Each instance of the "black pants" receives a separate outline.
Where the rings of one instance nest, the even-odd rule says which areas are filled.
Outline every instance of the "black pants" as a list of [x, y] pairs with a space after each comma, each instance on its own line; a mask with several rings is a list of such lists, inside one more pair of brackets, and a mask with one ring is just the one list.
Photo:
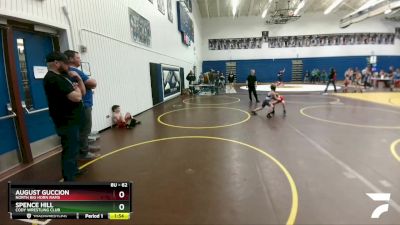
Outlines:
[[193, 81], [189, 81], [189, 86], [190, 94], [194, 94], [195, 92], [195, 87], [193, 85]]
[[366, 80], [364, 82], [364, 88], [366, 89], [368, 87], [372, 87], [372, 84]]
[[61, 137], [62, 153], [62, 174], [65, 181], [75, 181], [75, 176], [78, 172], [77, 157], [79, 153], [79, 125], [69, 125], [62, 127], [56, 127], [57, 134]]
[[249, 97], [250, 101], [252, 101], [252, 93], [253, 93], [257, 102], [259, 101], [258, 98], [255, 86], [250, 86], [248, 87]]
[[334, 87], [334, 91], [337, 92], [336, 85], [335, 84], [335, 80], [331, 79], [329, 79], [328, 83], [327, 81], [327, 85], [325, 91], [326, 93], [328, 89], [330, 83], [332, 83]]
[[89, 151], [89, 145], [88, 136], [90, 135], [92, 127], [92, 108], [90, 107], [85, 107], [83, 114], [83, 118], [81, 123], [80, 132], [80, 153], [82, 156], [86, 156], [86, 155]]

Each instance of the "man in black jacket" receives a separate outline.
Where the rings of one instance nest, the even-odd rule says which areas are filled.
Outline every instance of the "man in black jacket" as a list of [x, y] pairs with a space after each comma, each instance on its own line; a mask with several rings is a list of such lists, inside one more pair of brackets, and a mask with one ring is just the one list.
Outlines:
[[192, 70], [191, 70], [187, 76], [186, 75], [186, 80], [190, 81], [189, 82], [189, 88], [191, 92], [191, 94], [194, 94], [195, 90], [195, 86], [194, 88], [193, 83], [196, 79], [196, 77]]
[[251, 94], [253, 93], [255, 97], [257, 103], [259, 103], [259, 102], [256, 90], [257, 84], [257, 79], [255, 74], [255, 70], [253, 69], [250, 70], [250, 74], [247, 78], [246, 83], [248, 87], [249, 96], [250, 100], [251, 103], [252, 101], [252, 96]]
[[327, 83], [326, 88], [324, 92], [327, 93], [328, 89], [330, 83], [332, 83], [334, 87], [334, 92], [336, 93], [337, 91], [335, 81], [336, 83], [336, 70], [333, 68], [332, 67], [329, 75], [329, 79]]
[[[65, 181], [74, 181], [77, 174], [79, 173], [77, 163], [77, 158], [79, 151], [79, 130], [83, 113], [83, 107], [82, 96], [84, 96], [86, 92], [85, 84], [79, 75], [73, 71], [68, 71], [68, 59], [64, 54], [57, 52], [53, 52], [46, 56], [46, 60], [48, 65], [48, 71], [44, 79], [44, 87], [48, 102], [49, 110], [50, 115], [54, 123], [57, 134], [61, 137], [62, 153], [62, 174]], [[71, 77], [76, 83], [71, 82]]]

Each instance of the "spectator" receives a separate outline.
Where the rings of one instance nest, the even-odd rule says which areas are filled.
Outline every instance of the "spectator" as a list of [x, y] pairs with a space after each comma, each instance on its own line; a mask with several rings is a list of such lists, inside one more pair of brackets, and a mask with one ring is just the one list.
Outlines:
[[200, 73], [198, 80], [198, 84], [202, 84], [206, 82], [204, 82], [205, 77], [206, 76], [202, 73]]
[[394, 85], [394, 75], [395, 71], [393, 67], [394, 66], [390, 66], [389, 71], [387, 75], [387, 76], [389, 79], [390, 80], [386, 82], [386, 85], [391, 89], [389, 90], [393, 91]]
[[361, 72], [357, 69], [354, 73], [355, 75], [354, 84], [355, 88], [354, 92], [360, 91], [358, 92], [362, 93], [363, 92], [361, 86], [362, 88], [362, 76]]
[[394, 74], [394, 88], [399, 88], [400, 86], [400, 68], [398, 68]]
[[189, 84], [192, 84], [196, 79], [196, 77], [192, 70], [191, 70], [186, 77], [186, 80], [190, 81], [189, 82]]
[[332, 83], [334, 87], [334, 92], [336, 93], [337, 91], [335, 81], [336, 83], [336, 72], [334, 68], [331, 68], [331, 69], [328, 79], [329, 79], [327, 83], [326, 90], [325, 88], [325, 92], [326, 94], [330, 83]]
[[230, 89], [231, 91], [234, 87], [234, 82], [235, 78], [233, 73], [231, 73], [233, 72], [229, 73], [228, 80]]
[[384, 70], [382, 68], [379, 73], [379, 77], [382, 79], [386, 77], [386, 74]]
[[203, 76], [203, 80], [204, 84], [210, 84], [209, 75], [210, 74], [211, 74], [209, 71], [207, 74], [206, 72]]
[[364, 84], [364, 89], [366, 89], [368, 87], [372, 87], [372, 81], [371, 83], [372, 73], [372, 67], [373, 66], [369, 65], [363, 70], [364, 80], [363, 78]]
[[343, 92], [346, 93], [348, 92], [348, 87], [351, 83], [351, 79], [353, 72], [351, 68], [347, 69], [349, 70], [346, 70], [345, 74], [344, 87]]
[[318, 83], [320, 79], [319, 77], [320, 75], [319, 69], [315, 68], [316, 69], [313, 69], [311, 73], [312, 79], [312, 83]]
[[304, 83], [309, 82], [311, 82], [310, 73], [308, 70], [305, 72], [304, 79], [303, 83], [304, 81]]
[[209, 84], [214, 85], [215, 84], [216, 72], [213, 70], [210, 71], [212, 72], [209, 72], [208, 76], [209, 80]]
[[[79, 170], [77, 164], [77, 157], [79, 153], [79, 132], [83, 107], [82, 98], [85, 94], [86, 90], [85, 85], [81, 77], [75, 71], [68, 71], [68, 59], [64, 54], [57, 52], [53, 52], [46, 56], [48, 71], [43, 80], [45, 92], [48, 101], [49, 111], [50, 115], [53, 121], [58, 135], [61, 139], [62, 151], [61, 162], [62, 160], [62, 175], [65, 181], [74, 181], [76, 176], [79, 175]], [[72, 77], [77, 83], [70, 82]]]
[[195, 86], [194, 88], [193, 83], [196, 79], [196, 77], [192, 70], [191, 70], [187, 76], [186, 75], [186, 80], [190, 81], [189, 82], [189, 89], [191, 94], [194, 94], [195, 92]]
[[224, 88], [225, 84], [225, 77], [223, 73], [220, 73], [219, 76], [220, 87], [223, 88]]
[[327, 75], [326, 71], [324, 69], [321, 74], [321, 79], [322, 83], [326, 83]]
[[357, 73], [355, 72], [359, 70], [357, 66], [354, 70], [352, 68], [352, 73], [353, 71], [352, 76], [352, 77], [351, 81], [354, 82], [355, 82], [357, 74]]
[[285, 72], [285, 68], [284, 68], [280, 70], [277, 75], [278, 85], [279, 86], [283, 81], [283, 77]]
[[90, 146], [88, 138], [91, 132], [92, 126], [92, 117], [93, 95], [93, 89], [97, 88], [97, 83], [95, 79], [89, 77], [84, 73], [77, 68], [81, 66], [81, 61], [80, 54], [77, 52], [72, 50], [68, 50], [64, 52], [68, 59], [69, 71], [74, 71], [80, 76], [84, 83], [86, 88], [86, 93], [83, 97], [84, 109], [83, 117], [80, 129], [80, 159], [86, 160], [93, 159], [99, 156], [93, 153], [100, 150], [99, 146]]

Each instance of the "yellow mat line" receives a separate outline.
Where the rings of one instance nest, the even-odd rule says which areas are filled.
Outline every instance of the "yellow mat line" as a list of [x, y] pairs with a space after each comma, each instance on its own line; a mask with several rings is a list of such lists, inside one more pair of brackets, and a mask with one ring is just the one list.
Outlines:
[[397, 140], [391, 144], [391, 147], [390, 147], [392, 155], [393, 155], [395, 159], [400, 162], [400, 156], [396, 151], [396, 146], [400, 143], [400, 139]]
[[351, 99], [359, 100], [369, 102], [385, 105], [389, 106], [400, 107], [400, 93], [388, 92], [383, 93], [381, 92], [376, 92], [372, 93], [340, 93], [334, 94], [334, 95]]
[[299, 206], [299, 197], [297, 187], [295, 182], [293, 178], [286, 167], [277, 159], [268, 153], [259, 148], [256, 147], [249, 144], [234, 140], [225, 138], [206, 136], [181, 136], [177, 137], [172, 137], [156, 139], [150, 140], [120, 148], [99, 157], [79, 167], [80, 170], [87, 167], [94, 163], [112, 155], [123, 151], [130, 150], [135, 150], [135, 147], [147, 144], [166, 141], [172, 140], [193, 139], [203, 139], [224, 141], [238, 144], [246, 147], [259, 153], [264, 156], [268, 158], [277, 165], [279, 169], [283, 172], [289, 184], [292, 198], [292, 202], [289, 216], [286, 222], [286, 225], [291, 225], [295, 224]]

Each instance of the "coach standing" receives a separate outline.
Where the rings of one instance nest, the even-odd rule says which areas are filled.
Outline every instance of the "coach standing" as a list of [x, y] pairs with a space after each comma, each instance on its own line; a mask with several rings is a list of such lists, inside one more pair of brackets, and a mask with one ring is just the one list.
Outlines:
[[[83, 81], [77, 73], [68, 71], [68, 59], [64, 54], [57, 52], [53, 52], [46, 56], [48, 71], [44, 79], [44, 87], [48, 102], [49, 110], [50, 115], [55, 125], [56, 130], [61, 139], [62, 151], [62, 174], [65, 181], [74, 181], [76, 176], [79, 172], [77, 164], [77, 157], [79, 150], [79, 130], [83, 109], [82, 96], [85, 95], [86, 89]], [[71, 78], [76, 80], [76, 84], [70, 81]]]
[[255, 70], [253, 69], [250, 70], [250, 74], [247, 78], [246, 83], [248, 87], [249, 96], [250, 100], [251, 103], [252, 99], [252, 92], [254, 95], [257, 103], [259, 102], [258, 97], [256, 91], [257, 83], [257, 79], [255, 74]]

